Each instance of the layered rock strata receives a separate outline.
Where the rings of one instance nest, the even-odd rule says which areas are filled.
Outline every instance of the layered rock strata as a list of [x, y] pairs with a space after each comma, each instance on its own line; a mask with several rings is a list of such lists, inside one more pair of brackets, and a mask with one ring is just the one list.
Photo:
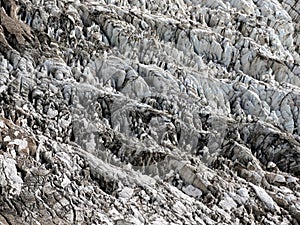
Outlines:
[[300, 3], [295, 0], [220, 0], [216, 1], [176, 0], [98, 0], [31, 0], [1, 0], [0, 5], [0, 224], [257, 224], [298, 224], [300, 220], [300, 46]]

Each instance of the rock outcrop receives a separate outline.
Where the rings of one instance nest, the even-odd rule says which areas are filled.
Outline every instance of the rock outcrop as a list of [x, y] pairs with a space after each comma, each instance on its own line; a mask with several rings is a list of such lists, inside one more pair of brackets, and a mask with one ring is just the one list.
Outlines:
[[0, 224], [222, 224], [298, 224], [300, 220], [300, 31], [300, 3], [296, 0], [219, 0], [215, 1], [177, 0], [59, 0], [0, 0]]

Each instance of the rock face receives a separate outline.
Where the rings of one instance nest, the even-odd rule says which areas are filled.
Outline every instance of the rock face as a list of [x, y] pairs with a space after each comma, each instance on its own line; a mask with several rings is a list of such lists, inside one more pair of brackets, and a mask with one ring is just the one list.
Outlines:
[[0, 224], [220, 224], [298, 224], [300, 220], [300, 37], [300, 3], [296, 0], [219, 0], [215, 1], [177, 0], [46, 0], [7, 0], [0, 3]]

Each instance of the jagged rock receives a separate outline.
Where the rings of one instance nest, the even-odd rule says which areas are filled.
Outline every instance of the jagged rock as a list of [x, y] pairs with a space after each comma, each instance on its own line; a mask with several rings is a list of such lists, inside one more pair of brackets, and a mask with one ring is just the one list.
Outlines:
[[72, 1], [9, 0], [0, 2], [0, 224], [236, 224], [298, 224], [300, 220], [299, 198], [300, 150], [300, 47], [299, 4], [296, 0], [205, 1], [185, 0], [121, 1], [105, 0]]

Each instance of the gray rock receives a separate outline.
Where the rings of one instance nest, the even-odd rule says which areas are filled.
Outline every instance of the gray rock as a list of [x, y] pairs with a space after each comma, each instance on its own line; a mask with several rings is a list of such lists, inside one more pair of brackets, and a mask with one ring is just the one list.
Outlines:
[[0, 2], [0, 224], [227, 224], [299, 224], [300, 124], [300, 59], [299, 4], [294, 0], [216, 1], [174, 0], [69, 1], [17, 1], [9, 0]]

